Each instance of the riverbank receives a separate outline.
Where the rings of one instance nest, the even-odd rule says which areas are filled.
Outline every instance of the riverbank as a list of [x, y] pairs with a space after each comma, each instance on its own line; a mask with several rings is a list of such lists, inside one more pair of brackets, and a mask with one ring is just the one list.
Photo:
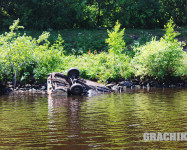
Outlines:
[[[80, 72], [80, 77], [86, 79], [106, 84], [115, 83], [114, 85], [120, 84], [119, 82], [125, 81], [131, 82], [132, 86], [138, 85], [142, 86], [165, 87], [178, 87], [179, 85], [185, 87], [187, 76], [187, 54], [184, 50], [185, 44], [178, 40], [179, 33], [174, 30], [174, 23], [171, 19], [165, 27], [166, 33], [159, 39], [153, 38], [153, 35], [150, 35], [151, 39], [142, 45], [136, 40], [140, 37], [133, 37], [132, 43], [135, 45], [127, 45], [128, 42], [124, 40], [125, 36], [124, 29], [121, 30], [119, 22], [116, 22], [114, 29], [110, 31], [108, 29], [108, 38], [104, 40], [106, 52], [102, 52], [98, 49], [95, 50], [89, 49], [85, 52], [75, 46], [76, 49], [72, 50], [76, 53], [71, 53], [71, 55], [67, 55], [65, 51], [66, 44], [64, 44], [64, 39], [60, 34], [54, 43], [49, 41], [50, 33], [48, 32], [44, 32], [36, 39], [25, 34], [23, 35], [17, 32], [17, 29], [22, 28], [19, 24], [19, 20], [16, 20], [12, 26], [10, 27], [11, 31], [2, 35], [1, 34], [0, 61], [0, 83], [4, 82], [5, 86], [9, 81], [14, 82], [14, 86], [16, 86], [22, 90], [36, 91], [36, 87], [21, 87], [24, 85], [44, 85], [48, 74], [54, 72], [59, 72], [65, 74], [71, 68], [77, 68]], [[85, 48], [84, 43], [87, 44], [87, 38], [90, 40], [89, 36], [85, 37], [82, 40], [78, 42], [80, 47]], [[134, 84], [134, 79], [139, 84]], [[142, 33], [142, 36], [148, 37]], [[82, 37], [82, 32], [79, 36]], [[100, 45], [99, 43], [95, 44], [94, 45]]]
[[[135, 89], [154, 88], [187, 88], [187, 80], [181, 79], [180, 77], [176, 78], [178, 77], [174, 78], [168, 82], [152, 80], [148, 79], [144, 80], [141, 80], [137, 78], [131, 80], [127, 80], [119, 79], [118, 81], [109, 83], [105, 85], [107, 87], [111, 89], [112, 91], [117, 92], [122, 92], [126, 89]], [[14, 89], [13, 90], [13, 85], [10, 84], [6, 86], [1, 84], [0, 85], [0, 95], [13, 93], [26, 94], [47, 94], [47, 84], [45, 83], [46, 84], [30, 85], [32, 84], [20, 85]]]

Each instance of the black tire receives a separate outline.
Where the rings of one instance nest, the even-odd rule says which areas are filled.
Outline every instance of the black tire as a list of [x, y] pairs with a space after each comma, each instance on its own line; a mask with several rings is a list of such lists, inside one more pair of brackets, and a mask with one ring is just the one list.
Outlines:
[[74, 95], [81, 95], [83, 93], [83, 89], [82, 85], [78, 84], [73, 84], [70, 89], [71, 94]]
[[74, 68], [72, 68], [68, 70], [67, 75], [69, 78], [74, 78], [72, 79], [77, 78], [78, 78], [80, 73], [78, 69]]

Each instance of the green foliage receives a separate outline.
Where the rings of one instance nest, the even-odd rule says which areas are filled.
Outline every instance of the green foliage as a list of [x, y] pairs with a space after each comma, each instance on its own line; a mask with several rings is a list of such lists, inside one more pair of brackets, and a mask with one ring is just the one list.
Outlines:
[[178, 74], [182, 76], [186, 76], [187, 79], [187, 53], [183, 53], [183, 59], [181, 60], [181, 64], [178, 69]]
[[91, 53], [87, 54], [83, 54], [83, 55], [76, 58], [75, 56], [70, 56], [64, 57], [63, 62], [64, 65], [61, 65], [61, 69], [57, 71], [63, 72], [66, 70], [67, 70], [72, 67], [75, 67], [79, 69], [80, 71], [81, 77], [84, 78], [94, 80], [99, 80], [106, 83], [108, 82], [120, 80], [118, 79], [123, 78], [127, 78], [131, 77], [132, 73], [132, 68], [130, 63], [131, 59], [127, 56], [125, 54], [121, 54], [121, 57], [116, 57], [115, 63], [114, 65], [113, 55], [102, 52], [104, 53], [96, 54]]
[[174, 21], [178, 26], [186, 26], [187, 17], [186, 12], [186, 1], [182, 0], [174, 0], [176, 1], [170, 0], [159, 0], [160, 4], [161, 4], [160, 11], [161, 15], [159, 20], [161, 21], [159, 22], [165, 24], [172, 16]]
[[35, 79], [39, 82], [45, 82], [45, 81], [47, 74], [51, 73], [51, 72], [55, 71], [60, 64], [62, 65], [61, 62], [61, 51], [60, 51], [57, 49], [47, 49], [46, 47], [44, 48], [40, 48], [40, 47], [35, 49], [34, 58], [36, 65], [36, 66], [33, 71]]
[[181, 34], [174, 31], [174, 29], [175, 25], [172, 18], [171, 18], [167, 24], [167, 25], [164, 26], [166, 30], [166, 34], [164, 35], [164, 39], [167, 41], [174, 42], [178, 40], [174, 38], [179, 35]]
[[[79, 69], [82, 76], [80, 77], [94, 80], [98, 80], [105, 83], [113, 81], [117, 81], [123, 78], [130, 78], [134, 73], [143, 77], [148, 76], [160, 79], [165, 79], [172, 76], [180, 75], [187, 76], [187, 66], [186, 64], [187, 56], [186, 52], [182, 51], [182, 44], [174, 38], [178, 35], [174, 30], [174, 24], [171, 19], [166, 26], [166, 34], [158, 42], [155, 37], [150, 41], [151, 34], [147, 32], [139, 32], [137, 36], [133, 39], [136, 34], [132, 32], [128, 35], [126, 34], [124, 39], [124, 29], [120, 31], [120, 25], [117, 21], [113, 31], [108, 31], [109, 37], [105, 44], [106, 31], [97, 32], [93, 31], [78, 30], [73, 32], [65, 31], [65, 37], [64, 41], [59, 31], [56, 37], [48, 32], [44, 32], [35, 38], [27, 35], [25, 31], [22, 33], [17, 31], [18, 29], [23, 27], [19, 25], [19, 19], [10, 27], [10, 31], [0, 35], [0, 80], [7, 81], [14, 79], [19, 81], [24, 84], [35, 80], [36, 83], [46, 82], [47, 73], [55, 72], [64, 72], [70, 68], [75, 67]], [[136, 52], [135, 56], [132, 61], [131, 58], [134, 55], [129, 52], [122, 53], [125, 47], [125, 41], [129, 42], [128, 49], [132, 47], [136, 42], [140, 44], [135, 46]], [[108, 43], [109, 53], [104, 52], [100, 52], [106, 49], [106, 43]], [[48, 41], [53, 37], [53, 42]], [[75, 55], [64, 56], [72, 53]], [[67, 44], [69, 44], [69, 48], [67, 48]], [[69, 54], [67, 50], [70, 50]], [[141, 45], [146, 43], [146, 45]]]
[[113, 1], [103, 0], [47, 0], [29, 0], [25, 1], [21, 0], [5, 0], [1, 0], [0, 17], [0, 27], [4, 28], [8, 28], [12, 21], [18, 18], [20, 18], [21, 23], [28, 29], [37, 29], [42, 30], [55, 29], [57, 30], [62, 29], [85, 28], [89, 28], [105, 27], [110, 28], [115, 25], [116, 20], [119, 20], [122, 24], [123, 27], [132, 28], [149, 28], [162, 27], [172, 15], [175, 22], [180, 26], [186, 26], [186, 0], [117, 0]]
[[14, 74], [15, 72], [14, 81], [14, 88], [16, 85], [16, 80], [18, 71], [20, 71], [21, 67], [27, 63], [30, 59], [30, 55], [32, 55], [32, 46], [31, 37], [26, 37], [25, 35], [21, 36], [18, 35], [13, 31], [24, 27], [18, 26], [19, 22], [19, 20], [16, 20], [10, 27], [10, 32], [5, 34], [5, 36], [2, 35], [1, 37], [1, 41], [0, 54], [5, 57], [3, 57], [4, 63], [5, 64], [8, 66], [12, 67]]
[[174, 28], [172, 20], [170, 20], [166, 27], [166, 33], [163, 38], [161, 38], [158, 42], [154, 37], [151, 42], [148, 43], [144, 46], [142, 46], [136, 49], [137, 53], [133, 61], [135, 68], [135, 74], [138, 76], [149, 76], [154, 77], [160, 79], [165, 79], [168, 77], [175, 76], [183, 74], [181, 70], [185, 71], [186, 66], [185, 65], [184, 61], [186, 54], [187, 53], [182, 50], [181, 43], [179, 42], [175, 39], [174, 38], [176, 35], [173, 28]]
[[19, 26], [19, 19], [15, 20], [13, 24], [9, 27], [10, 31], [13, 32], [16, 30], [20, 29], [20, 28], [24, 29], [24, 27], [23, 26]]
[[[79, 29], [73, 30], [67, 29], [69, 30], [54, 30], [50, 31], [50, 35], [48, 38], [49, 43], [50, 41], [50, 45], [54, 44], [58, 39], [58, 34], [62, 35], [64, 41], [62, 45], [63, 45], [63, 51], [64, 55], [69, 55], [76, 54], [78, 51], [78, 55], [82, 55], [82, 53], [86, 53], [90, 50], [93, 54], [94, 52], [95, 51], [100, 52], [104, 51], [108, 51], [108, 44], [105, 42], [108, 37], [107, 32], [106, 30], [85, 30]], [[132, 48], [134, 45], [139, 46], [146, 44], [146, 42], [150, 42], [153, 36], [157, 36], [158, 39], [164, 35], [164, 30], [160, 29], [144, 30], [146, 29], [126, 29], [125, 32], [124, 36], [124, 40], [126, 44], [127, 49], [125, 49], [125, 53], [128, 55], [132, 53]], [[37, 39], [42, 33], [42, 31], [30, 30], [21, 30], [19, 31], [21, 35], [25, 33], [30, 36]], [[181, 33], [181, 35], [177, 37], [181, 39], [181, 40], [185, 40], [186, 36], [186, 28], [176, 28], [177, 31]], [[4, 32], [0, 32], [0, 34], [2, 33]]]
[[90, 30], [65, 30], [60, 33], [63, 35], [64, 41], [64, 53], [67, 55], [71, 54], [78, 55], [82, 55], [82, 54], [87, 52], [90, 50], [91, 52], [98, 51], [105, 51], [106, 47], [105, 39], [107, 36], [107, 35], [106, 31]]
[[107, 40], [106, 38], [106, 43], [108, 43], [109, 47], [109, 53], [113, 54], [114, 56], [115, 59], [115, 55], [120, 55], [124, 49], [125, 48], [125, 44], [123, 36], [124, 36], [125, 27], [124, 29], [120, 31], [120, 26], [121, 26], [117, 20], [115, 27], [114, 25], [114, 27], [113, 31], [109, 31], [108, 29], [108, 34], [109, 38]]
[[[27, 36], [26, 34], [20, 35], [19, 33], [15, 32], [15, 30], [20, 28], [19, 24], [19, 20], [16, 20], [12, 26], [10, 26], [10, 32], [6, 33], [5, 34], [0, 36], [0, 56], [1, 60], [0, 63], [1, 71], [5, 73], [0, 74], [1, 75], [1, 79], [5, 79], [5, 75], [10, 77], [7, 79], [12, 79], [12, 74], [16, 74], [14, 76], [14, 82], [16, 85], [17, 75], [19, 80], [21, 77], [23, 81], [24, 80], [24, 76], [32, 75], [34, 76], [36, 80], [43, 80], [46, 75], [47, 74], [53, 71], [57, 66], [60, 61], [62, 56], [63, 56], [63, 45], [62, 47], [63, 40], [60, 34], [58, 39], [55, 43], [50, 46], [50, 42], [47, 40], [49, 36], [49, 33], [45, 32], [40, 36], [37, 40], [32, 38], [31, 36]], [[35, 67], [31, 70], [31, 69], [27, 70], [27, 68], [33, 68], [28, 66], [33, 66]]]
[[58, 35], [58, 39], [53, 43], [55, 44], [50, 45], [50, 43], [48, 40], [49, 34], [48, 32], [44, 32], [35, 42], [36, 46], [34, 50], [33, 59], [33, 63], [35, 64], [35, 68], [33, 70], [34, 77], [37, 81], [41, 82], [45, 82], [46, 75], [49, 73], [53, 72], [58, 67], [61, 62], [62, 57], [64, 56], [63, 53], [63, 42], [64, 42], [61, 36], [62, 35]]

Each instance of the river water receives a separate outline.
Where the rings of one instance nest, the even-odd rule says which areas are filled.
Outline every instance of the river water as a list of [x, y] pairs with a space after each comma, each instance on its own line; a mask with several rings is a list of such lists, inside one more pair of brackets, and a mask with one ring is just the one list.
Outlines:
[[120, 94], [116, 93], [101, 95], [96, 95], [92, 97], [81, 96], [77, 97], [54, 96], [30, 94], [14, 94], [0, 97], [0, 149], [45, 149], [68, 150], [106, 149], [132, 150], [141, 149], [187, 149], [187, 141], [145, 141], [143, 138], [143, 133], [148, 132], [162, 133], [169, 132], [167, 133], [173, 132], [178, 133], [183, 132], [187, 132], [187, 89], [142, 89], [140, 90], [128, 90]]

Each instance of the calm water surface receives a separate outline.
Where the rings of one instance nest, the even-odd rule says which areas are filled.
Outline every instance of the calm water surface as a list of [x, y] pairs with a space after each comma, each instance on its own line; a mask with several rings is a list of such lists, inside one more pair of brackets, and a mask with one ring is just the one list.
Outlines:
[[75, 150], [98, 149], [122, 149], [126, 150], [147, 149], [187, 149], [187, 141], [143, 141], [143, 132], [187, 132], [187, 89], [153, 89], [148, 91], [143, 89], [141, 90], [130, 90], [120, 94], [115, 94], [99, 95], [92, 97], [67, 97], [59, 96], [53, 97], [45, 95], [18, 95], [0, 96], [0, 149], [44, 149]]

